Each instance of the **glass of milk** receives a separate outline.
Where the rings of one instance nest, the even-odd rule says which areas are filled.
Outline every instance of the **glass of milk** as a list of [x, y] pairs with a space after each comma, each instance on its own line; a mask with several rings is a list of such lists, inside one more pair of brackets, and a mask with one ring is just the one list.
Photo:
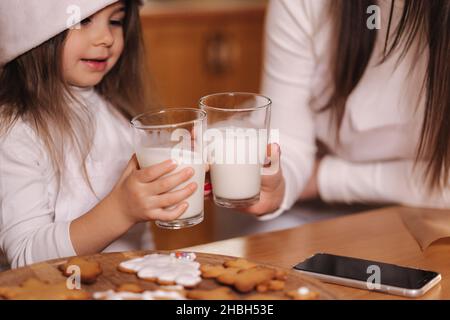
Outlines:
[[201, 109], [207, 113], [207, 130], [204, 135], [205, 147], [208, 162], [210, 166], [210, 172], [214, 201], [217, 205], [230, 208], [247, 207], [252, 205], [259, 201], [262, 169], [265, 161], [270, 125], [270, 114], [271, 102], [269, 98], [258, 94], [250, 93], [228, 92], [209, 95], [201, 98], [199, 104]]
[[133, 118], [132, 123], [134, 131], [134, 143], [136, 155], [141, 168], [157, 164], [169, 159], [175, 160], [178, 165], [175, 170], [166, 175], [170, 175], [180, 171], [187, 167], [193, 168], [195, 173], [189, 180], [179, 185], [169, 192], [181, 189], [193, 181], [197, 184], [197, 190], [186, 200], [189, 205], [185, 212], [178, 219], [170, 221], [154, 221], [158, 227], [169, 229], [178, 229], [193, 226], [203, 221], [204, 211], [205, 162], [203, 160], [203, 135], [206, 125], [206, 113], [200, 109], [190, 108], [167, 108], [160, 110], [145, 113]]

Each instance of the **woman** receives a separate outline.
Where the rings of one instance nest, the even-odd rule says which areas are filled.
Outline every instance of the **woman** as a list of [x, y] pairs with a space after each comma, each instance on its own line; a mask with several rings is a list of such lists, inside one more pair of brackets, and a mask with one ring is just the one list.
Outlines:
[[[273, 100], [272, 128], [280, 130], [280, 143], [283, 156], [281, 160], [283, 173], [263, 178], [260, 202], [245, 210], [264, 219], [273, 218], [289, 208], [298, 200], [320, 197], [327, 202], [395, 203], [414, 206], [443, 208], [450, 207], [449, 171], [450, 157], [450, 1], [406, 0], [402, 1], [346, 0], [272, 0], [269, 6], [266, 28], [266, 52], [262, 91]], [[371, 29], [377, 11], [372, 8], [379, 8], [380, 28]], [[316, 141], [325, 148], [325, 156], [320, 158]]]

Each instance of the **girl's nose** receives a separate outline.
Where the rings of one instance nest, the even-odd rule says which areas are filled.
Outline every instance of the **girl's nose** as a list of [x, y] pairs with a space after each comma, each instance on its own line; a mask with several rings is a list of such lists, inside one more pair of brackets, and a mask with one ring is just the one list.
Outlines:
[[97, 46], [104, 46], [109, 47], [113, 45], [114, 43], [114, 37], [109, 27], [110, 26], [99, 26], [94, 33], [94, 44]]

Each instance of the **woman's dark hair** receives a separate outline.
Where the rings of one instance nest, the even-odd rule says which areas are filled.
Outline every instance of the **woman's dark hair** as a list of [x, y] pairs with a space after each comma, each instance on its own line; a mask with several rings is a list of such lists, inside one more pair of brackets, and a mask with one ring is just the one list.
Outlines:
[[[450, 0], [405, 0], [402, 15], [397, 26], [392, 26], [392, 17], [396, 0], [392, 0], [387, 35], [385, 42], [384, 53], [380, 60], [382, 64], [396, 49], [401, 48], [401, 59], [411, 48], [414, 40], [418, 38], [425, 39], [424, 45], [428, 52], [428, 62], [423, 87], [426, 91], [425, 110], [421, 133], [415, 161], [426, 160], [425, 175], [424, 179], [431, 190], [441, 189], [447, 185], [450, 168]], [[337, 35], [335, 39], [333, 54], [331, 62], [332, 70], [331, 84], [333, 89], [332, 95], [322, 110], [329, 109], [339, 131], [348, 97], [361, 79], [368, 65], [374, 48], [377, 35], [376, 29], [370, 30], [366, 24], [367, 15], [366, 11], [369, 6], [378, 4], [376, 0], [330, 0], [330, 12]], [[394, 36], [389, 40], [390, 29], [394, 27]]]

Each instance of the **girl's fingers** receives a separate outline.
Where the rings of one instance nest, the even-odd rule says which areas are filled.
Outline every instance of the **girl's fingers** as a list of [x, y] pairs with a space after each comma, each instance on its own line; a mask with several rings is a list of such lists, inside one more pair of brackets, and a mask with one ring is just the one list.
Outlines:
[[174, 220], [178, 218], [185, 212], [188, 207], [189, 206], [187, 202], [183, 202], [181, 203], [175, 207], [170, 209], [155, 209], [152, 215], [152, 219], [164, 221], [169, 221]]
[[172, 160], [167, 160], [163, 162], [161, 162], [161, 163], [137, 170], [135, 174], [139, 182], [146, 183], [151, 182], [172, 171], [176, 168], [177, 164]]
[[155, 181], [151, 184], [151, 190], [153, 194], [162, 194], [170, 191], [177, 186], [182, 183], [186, 181], [193, 176], [194, 172], [194, 168], [188, 167], [178, 172], [162, 178]]
[[153, 199], [155, 207], [169, 207], [179, 203], [184, 200], [190, 196], [195, 192], [197, 188], [197, 184], [195, 183], [190, 183], [185, 187], [181, 189], [176, 191], [170, 192], [154, 197]]
[[136, 156], [136, 154], [133, 154], [121, 176], [118, 182], [119, 185], [122, 182], [133, 173], [133, 171], [137, 170], [139, 168], [138, 163]]

